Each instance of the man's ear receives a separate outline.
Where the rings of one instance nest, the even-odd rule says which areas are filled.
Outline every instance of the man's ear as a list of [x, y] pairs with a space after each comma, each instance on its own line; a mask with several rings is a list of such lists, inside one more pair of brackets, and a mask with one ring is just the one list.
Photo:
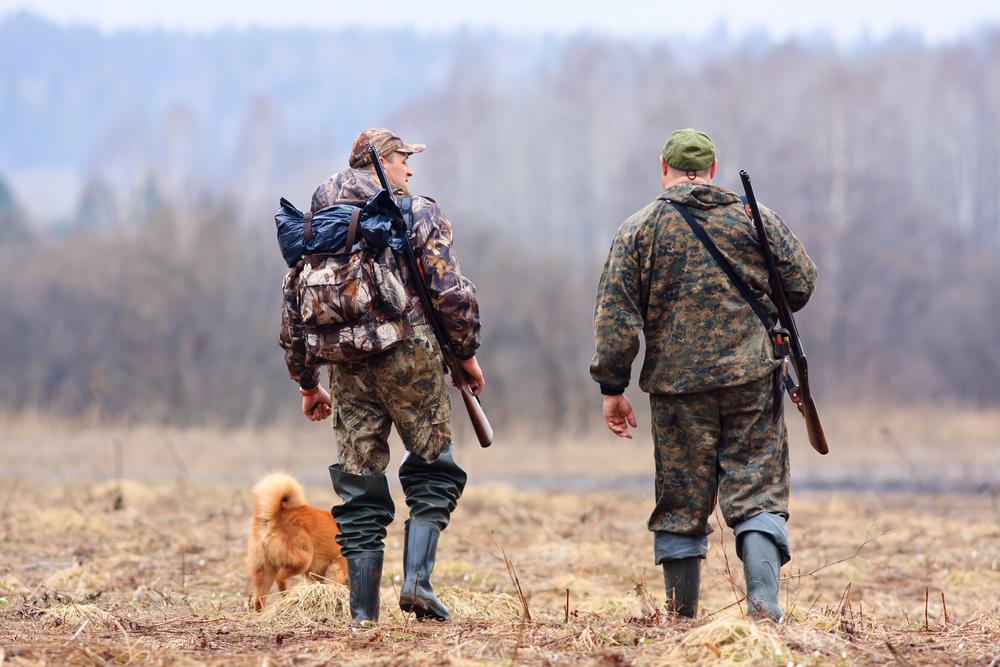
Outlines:
[[661, 167], [661, 174], [665, 177], [668, 173], [669, 168], [662, 156], [659, 159], [659, 160]]
[[714, 180], [717, 170], [718, 162], [714, 159], [710, 169], [710, 178]]

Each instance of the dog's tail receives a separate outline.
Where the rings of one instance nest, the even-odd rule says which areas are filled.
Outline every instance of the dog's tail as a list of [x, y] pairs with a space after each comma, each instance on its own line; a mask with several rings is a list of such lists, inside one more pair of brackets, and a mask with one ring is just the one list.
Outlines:
[[258, 482], [253, 489], [256, 500], [255, 515], [262, 521], [267, 522], [271, 520], [283, 509], [289, 509], [306, 505], [307, 503], [302, 487], [291, 475], [283, 472], [275, 472], [267, 475]]

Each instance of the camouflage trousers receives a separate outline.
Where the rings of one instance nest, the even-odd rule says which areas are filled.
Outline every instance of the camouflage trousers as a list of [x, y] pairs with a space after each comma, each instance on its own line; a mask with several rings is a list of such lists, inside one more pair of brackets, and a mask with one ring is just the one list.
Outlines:
[[430, 325], [415, 325], [413, 336], [388, 351], [355, 361], [331, 366], [331, 392], [334, 403], [334, 429], [339, 451], [339, 461], [345, 472], [357, 475], [381, 475], [388, 466], [390, 455], [388, 439], [393, 423], [406, 449], [428, 463], [433, 462], [451, 442], [451, 408], [440, 350]]
[[669, 395], [651, 395], [656, 477], [656, 505], [648, 522], [650, 531], [703, 537], [712, 531], [709, 520], [717, 499], [727, 525], [733, 527], [764, 512], [788, 519], [789, 467], [787, 435], [783, 418], [772, 421], [773, 381], [770, 375], [742, 385], [691, 394]]

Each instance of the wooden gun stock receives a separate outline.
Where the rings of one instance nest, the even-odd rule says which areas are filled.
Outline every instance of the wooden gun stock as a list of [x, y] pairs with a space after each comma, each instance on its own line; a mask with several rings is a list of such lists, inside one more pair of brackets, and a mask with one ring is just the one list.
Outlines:
[[465, 374], [453, 352], [450, 348], [450, 344], [446, 341], [442, 347], [442, 353], [456, 386], [461, 394], [464, 404], [479, 443], [484, 448], [489, 447], [492, 443], [494, 436], [492, 427], [478, 398], [471, 391]]
[[492, 443], [494, 435], [492, 427], [477, 397], [473, 395], [471, 391], [467, 385], [463, 385], [460, 389], [463, 400], [478, 441], [482, 447], [489, 447]]
[[825, 455], [830, 451], [814, 400], [810, 397], [808, 401], [803, 400], [802, 413], [806, 424], [807, 436], [813, 448], [819, 453]]

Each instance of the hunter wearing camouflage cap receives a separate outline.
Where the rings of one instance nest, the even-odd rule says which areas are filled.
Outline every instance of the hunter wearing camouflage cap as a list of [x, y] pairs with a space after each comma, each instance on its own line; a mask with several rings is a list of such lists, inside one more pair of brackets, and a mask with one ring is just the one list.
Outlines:
[[[347, 169], [333, 175], [317, 187], [310, 206], [314, 212], [339, 202], [364, 202], [382, 189], [367, 150], [373, 146], [380, 155], [388, 181], [407, 222], [422, 275], [412, 276], [404, 262], [399, 268], [409, 299], [404, 311], [414, 334], [389, 350], [330, 366], [331, 396], [319, 383], [319, 369], [307, 366], [301, 326], [294, 308], [284, 309], [281, 339], [289, 374], [300, 386], [303, 413], [314, 422], [332, 414], [340, 461], [329, 467], [333, 486], [343, 503], [331, 508], [339, 529], [337, 540], [348, 563], [351, 614], [356, 625], [378, 621], [384, 541], [395, 511], [385, 473], [391, 456], [388, 440], [393, 425], [407, 451], [398, 473], [409, 510], [404, 543], [404, 578], [398, 595], [401, 609], [416, 614], [417, 619], [449, 620], [449, 612], [435, 595], [430, 582], [440, 532], [445, 529], [466, 483], [466, 473], [455, 461], [451, 430], [451, 407], [440, 348], [413, 282], [421, 279], [473, 393], [478, 395], [486, 385], [475, 355], [480, 343], [480, 321], [475, 285], [463, 276], [452, 243], [452, 226], [437, 203], [429, 197], [410, 195], [408, 157], [425, 149], [423, 145], [406, 143], [388, 129], [376, 128], [363, 131], [354, 141]], [[296, 284], [286, 280], [286, 302], [295, 297]]]
[[407, 144], [400, 138], [390, 131], [384, 128], [371, 128], [360, 133], [352, 146], [349, 162], [349, 166], [354, 169], [362, 169], [372, 163], [368, 149], [373, 146], [383, 159], [397, 152], [407, 156], [425, 151], [426, 146], [422, 144]]
[[[637, 423], [625, 392], [642, 333], [647, 348], [638, 385], [650, 395], [656, 479], [656, 504], [647, 525], [654, 534], [654, 559], [663, 569], [668, 605], [677, 614], [693, 617], [697, 614], [701, 560], [706, 556], [710, 516], [717, 499], [724, 518], [735, 533], [737, 552], [744, 564], [750, 613], [757, 618], [782, 619], [778, 595], [778, 568], [790, 559], [787, 530], [789, 483], [787, 434], [780, 411], [782, 363], [775, 357], [768, 331], [681, 215], [684, 209], [703, 229], [775, 321], [777, 311], [769, 297], [768, 273], [750, 215], [737, 193], [712, 184], [718, 167], [715, 145], [706, 134], [691, 128], [673, 132], [660, 153], [661, 194], [625, 221], [616, 232], [599, 284], [595, 317], [596, 353], [589, 370], [604, 396], [603, 413], [610, 431], [629, 439]], [[789, 302], [796, 311], [808, 302], [815, 286], [816, 268], [803, 247], [777, 214], [761, 206], [761, 213]]]

